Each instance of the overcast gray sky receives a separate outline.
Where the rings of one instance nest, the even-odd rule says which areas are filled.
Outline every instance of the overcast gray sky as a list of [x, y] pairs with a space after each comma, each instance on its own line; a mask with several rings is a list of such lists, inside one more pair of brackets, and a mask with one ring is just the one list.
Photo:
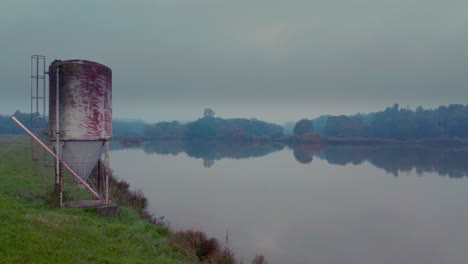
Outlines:
[[114, 117], [127, 118], [140, 118], [151, 122], [161, 120], [191, 120], [201, 117], [204, 108], [211, 107], [219, 117], [239, 117], [256, 118], [280, 123], [305, 117], [312, 118], [324, 114], [348, 114], [380, 110], [394, 103], [413, 108], [421, 105], [427, 108], [454, 103], [468, 104], [468, 1], [412, 0], [282, 0], [224, 0], [74, 1], [45, 0], [37, 1], [2, 0], [0, 4], [0, 114], [12, 114], [16, 109], [29, 113], [29, 64], [32, 53], [46, 55], [48, 64], [55, 59], [88, 59], [107, 65], [113, 70], [113, 105]]

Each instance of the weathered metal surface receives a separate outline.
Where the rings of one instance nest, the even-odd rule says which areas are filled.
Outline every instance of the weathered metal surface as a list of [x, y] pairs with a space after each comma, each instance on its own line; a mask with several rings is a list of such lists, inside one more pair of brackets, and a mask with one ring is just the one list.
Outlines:
[[[95, 191], [91, 188], [91, 186], [84, 181], [66, 162], [62, 162], [63, 166], [73, 175], [78, 182], [79, 182], [92, 193], [95, 197], [104, 202], [103, 198]], [[13, 115], [12, 120], [16, 123], [28, 134], [53, 157], [57, 159], [58, 158], [56, 154], [48, 147], [37, 137], [29, 130], [18, 120], [17, 120]]]
[[83, 60], [68, 60], [66, 61], [54, 61], [49, 67], [49, 134], [50, 140], [55, 140], [56, 122], [56, 93], [57, 71], [59, 75], [59, 112], [60, 140], [110, 140], [112, 133], [112, 109], [111, 105], [112, 95], [112, 74], [111, 69], [99, 63]]
[[100, 157], [104, 150], [104, 141], [75, 141], [64, 141], [62, 149], [62, 158], [85, 182], [96, 165]]

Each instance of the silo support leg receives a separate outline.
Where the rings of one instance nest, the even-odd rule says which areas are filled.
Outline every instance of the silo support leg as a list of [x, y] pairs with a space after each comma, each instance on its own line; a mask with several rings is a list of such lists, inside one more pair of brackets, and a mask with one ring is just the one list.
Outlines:
[[63, 198], [63, 166], [62, 161], [59, 161], [59, 194], [59, 202], [60, 208], [62, 208], [64, 207]]
[[101, 159], [98, 160], [97, 169], [97, 184], [98, 188], [97, 189], [100, 194], [102, 194], [104, 191], [103, 181], [102, 168]]
[[60, 194], [61, 189], [60, 188], [60, 179], [59, 168], [57, 167], [58, 161], [55, 165], [55, 192], [56, 194]]
[[110, 204], [109, 195], [109, 182], [110, 174], [109, 155], [109, 141], [106, 141], [105, 144], [105, 185], [105, 204], [108, 205]]

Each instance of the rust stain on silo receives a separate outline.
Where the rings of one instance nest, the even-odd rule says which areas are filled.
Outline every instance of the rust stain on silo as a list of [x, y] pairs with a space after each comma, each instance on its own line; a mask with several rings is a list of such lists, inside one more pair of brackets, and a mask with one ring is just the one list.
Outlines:
[[54, 61], [49, 67], [49, 131], [50, 139], [54, 140], [55, 131], [56, 105], [56, 84], [57, 72], [59, 72], [59, 106], [60, 140], [110, 140], [112, 133], [112, 73], [110, 68], [101, 64], [95, 62], [83, 60], [69, 60], [65, 61]]

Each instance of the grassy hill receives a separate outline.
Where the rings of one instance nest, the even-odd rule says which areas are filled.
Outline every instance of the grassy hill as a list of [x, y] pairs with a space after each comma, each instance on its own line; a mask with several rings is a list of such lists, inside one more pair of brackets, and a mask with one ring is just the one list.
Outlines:
[[31, 158], [29, 138], [19, 136], [1, 136], [0, 141], [0, 259], [2, 263], [199, 263], [198, 258], [172, 242], [174, 236], [173, 232], [163, 225], [152, 224], [140, 217], [138, 210], [127, 207], [121, 207], [118, 216], [111, 218], [99, 216], [91, 210], [67, 208], [61, 209], [50, 203], [44, 188], [47, 181], [53, 184], [53, 172], [50, 173], [50, 179], [44, 179], [42, 170], [38, 170]]

